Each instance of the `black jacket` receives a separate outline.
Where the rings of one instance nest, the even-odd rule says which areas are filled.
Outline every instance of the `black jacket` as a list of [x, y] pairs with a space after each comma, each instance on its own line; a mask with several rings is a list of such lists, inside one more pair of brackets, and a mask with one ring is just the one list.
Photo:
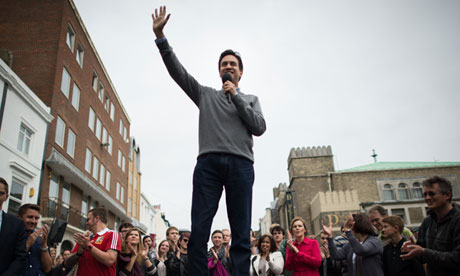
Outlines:
[[26, 264], [26, 250], [25, 246], [26, 240], [26, 236], [24, 222], [15, 216], [5, 213], [1, 210], [0, 215], [2, 215], [2, 221], [0, 235], [0, 275], [4, 276], [15, 275], [19, 275], [24, 273]]
[[401, 248], [406, 239], [402, 238], [400, 242], [395, 246], [391, 242], [384, 247], [383, 255], [383, 259], [384, 275], [399, 276], [424, 276], [425, 274], [422, 264], [416, 259], [407, 260], [403, 261], [400, 256], [401, 256]]
[[419, 238], [417, 242], [420, 245], [425, 248], [422, 258], [422, 262], [427, 264], [428, 275], [456, 276], [460, 275], [460, 208], [455, 203], [449, 213], [438, 223], [436, 220], [436, 214], [431, 211], [428, 212], [428, 216], [424, 219], [420, 228]]

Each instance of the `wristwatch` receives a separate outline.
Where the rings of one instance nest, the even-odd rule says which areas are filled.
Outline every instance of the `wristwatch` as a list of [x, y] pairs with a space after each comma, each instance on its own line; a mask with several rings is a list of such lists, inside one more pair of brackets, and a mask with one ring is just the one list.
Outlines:
[[48, 251], [48, 246], [44, 248], [41, 248], [41, 251], [45, 252]]
[[93, 247], [92, 243], [91, 245], [90, 243], [87, 247], [88, 251], [91, 251]]

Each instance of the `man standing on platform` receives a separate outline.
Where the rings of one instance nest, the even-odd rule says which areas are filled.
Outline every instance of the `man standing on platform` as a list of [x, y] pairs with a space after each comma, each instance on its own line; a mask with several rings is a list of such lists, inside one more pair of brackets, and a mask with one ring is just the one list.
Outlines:
[[242, 59], [239, 53], [232, 50], [226, 50], [220, 56], [218, 64], [219, 74], [223, 81], [222, 89], [215, 89], [202, 85], [187, 72], [177, 58], [163, 33], [164, 27], [170, 18], [170, 14], [166, 15], [166, 7], [161, 7], [152, 15], [153, 21], [153, 30], [157, 38], [155, 41], [165, 64], [170, 75], [199, 109], [199, 154], [193, 177], [193, 187], [191, 221], [191, 238], [188, 246], [189, 256], [189, 275], [198, 276], [208, 275], [206, 248], [210, 233], [213, 218], [218, 208], [218, 204], [224, 187], [226, 191], [227, 212], [232, 235], [230, 254], [233, 276], [249, 275], [250, 245], [249, 235], [251, 222], [252, 196], [252, 188], [254, 180], [253, 155], [253, 136], [260, 136], [265, 132], [266, 126], [259, 101], [256, 96], [245, 94], [239, 89], [239, 82], [243, 73], [243, 66]]

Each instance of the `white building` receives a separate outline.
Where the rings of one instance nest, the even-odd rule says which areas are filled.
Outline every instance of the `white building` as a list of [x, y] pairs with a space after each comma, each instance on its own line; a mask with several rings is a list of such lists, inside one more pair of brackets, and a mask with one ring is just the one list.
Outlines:
[[166, 231], [168, 227], [169, 227], [165, 221], [162, 216], [161, 209], [161, 205], [152, 205], [149, 201], [144, 193], [141, 193], [141, 197], [140, 204], [141, 205], [140, 212], [140, 223], [144, 224], [147, 228], [146, 234], [154, 235], [157, 244], [166, 238]]
[[5, 211], [9, 213], [16, 214], [20, 205], [27, 203], [38, 204], [38, 199], [40, 183], [41, 171], [47, 134], [48, 125], [53, 119], [48, 108], [35, 94], [8, 66], [4, 61], [0, 59], [0, 134], [0, 176], [4, 178], [10, 185], [9, 190], [10, 195], [8, 201], [3, 206]]

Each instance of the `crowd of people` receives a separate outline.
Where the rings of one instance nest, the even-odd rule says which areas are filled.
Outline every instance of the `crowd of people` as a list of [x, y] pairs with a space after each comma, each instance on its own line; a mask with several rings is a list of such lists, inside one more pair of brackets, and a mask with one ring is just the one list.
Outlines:
[[[342, 226], [340, 235], [334, 237], [333, 225], [322, 224], [322, 232], [317, 236], [308, 236], [306, 222], [300, 217], [294, 217], [287, 231], [277, 224], [272, 225], [270, 232], [257, 239], [252, 230], [249, 234], [251, 251], [250, 268], [247, 275], [256, 276], [301, 276], [320, 275], [325, 276], [396, 275], [460, 275], [460, 211], [457, 205], [452, 203], [452, 186], [445, 178], [434, 177], [423, 181], [424, 196], [429, 210], [418, 231], [412, 231], [405, 227], [403, 219], [398, 216], [388, 216], [383, 206], [374, 206], [365, 213], [350, 214]], [[193, 276], [188, 273], [188, 244], [191, 232], [181, 232], [174, 226], [168, 228], [165, 240], [157, 242], [149, 235], [142, 236], [142, 232], [129, 223], [124, 223], [115, 231], [107, 228], [107, 210], [101, 207], [94, 208], [88, 212], [86, 233], [74, 233], [75, 248], [57, 253], [56, 248], [49, 248], [48, 242], [49, 228], [47, 224], [37, 228], [40, 217], [40, 206], [33, 204], [23, 204], [18, 211], [18, 217], [2, 212], [0, 223], [0, 236], [4, 238], [0, 244], [0, 275], [99, 275], [142, 276], [146, 275], [167, 276]], [[217, 276], [240, 275], [232, 272], [230, 249], [232, 240], [230, 229], [214, 230], [211, 236], [212, 245], [207, 254], [209, 275]], [[0, 177], [0, 207], [8, 197], [8, 183]]]

